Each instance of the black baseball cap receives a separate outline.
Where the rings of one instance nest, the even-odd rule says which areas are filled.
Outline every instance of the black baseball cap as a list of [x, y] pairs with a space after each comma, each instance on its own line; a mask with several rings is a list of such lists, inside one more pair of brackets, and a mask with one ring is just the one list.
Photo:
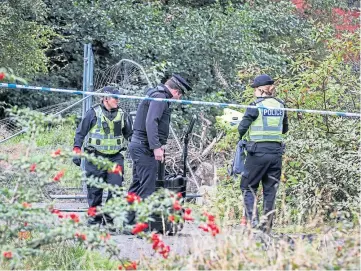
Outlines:
[[274, 84], [274, 80], [268, 75], [267, 74], [263, 74], [258, 76], [254, 79], [253, 85], [252, 83], [251, 87], [254, 88], [255, 88], [266, 85], [272, 85]]

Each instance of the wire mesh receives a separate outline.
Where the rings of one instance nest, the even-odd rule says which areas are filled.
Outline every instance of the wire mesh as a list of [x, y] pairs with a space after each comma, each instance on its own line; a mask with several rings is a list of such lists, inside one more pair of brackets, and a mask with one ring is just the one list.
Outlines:
[[[94, 83], [94, 90], [100, 90], [106, 86], [113, 86], [118, 88], [122, 90], [122, 94], [142, 96], [145, 94], [145, 90], [153, 86], [145, 71], [143, 67], [137, 63], [131, 60], [126, 59], [122, 59], [116, 64], [108, 68], [103, 71], [98, 72], [95, 76]], [[119, 105], [123, 110], [129, 113], [136, 110], [140, 101], [132, 100], [120, 100]], [[100, 102], [100, 97], [93, 97], [95, 104]]]
[[[77, 104], [76, 103], [77, 100], [72, 100], [52, 105], [34, 110], [37, 111], [46, 114], [44, 115], [52, 114], [56, 115], [57, 114], [62, 113], [63, 116], [73, 114], [80, 117], [81, 109], [81, 103]], [[20, 132], [24, 130], [24, 127], [21, 126], [16, 118], [17, 117], [8, 117], [0, 120], [0, 142], [4, 142], [9, 139], [15, 136]], [[65, 112], [64, 110], [68, 108]]]

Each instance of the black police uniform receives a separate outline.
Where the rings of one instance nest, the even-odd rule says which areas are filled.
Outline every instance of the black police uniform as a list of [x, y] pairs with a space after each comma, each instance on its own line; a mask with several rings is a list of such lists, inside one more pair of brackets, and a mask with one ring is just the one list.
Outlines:
[[[135, 193], [143, 198], [150, 196], [155, 190], [155, 186], [157, 171], [157, 162], [154, 156], [153, 150], [161, 147], [166, 144], [169, 133], [170, 118], [171, 114], [170, 103], [144, 100], [139, 104], [133, 127], [134, 131], [129, 148], [130, 155], [133, 161], [133, 181], [130, 187], [129, 192]], [[147, 90], [147, 96], [154, 98], [163, 98], [172, 99], [172, 94], [165, 85], [160, 85], [155, 88]]]
[[[77, 128], [74, 143], [74, 147], [81, 148], [86, 136], [92, 128], [96, 125], [97, 121], [95, 110], [91, 108], [82, 120]], [[107, 183], [118, 186], [122, 186], [123, 180], [123, 176], [118, 174], [110, 173], [106, 170], [98, 169], [98, 167], [85, 159], [85, 169], [87, 177], [92, 176], [98, 178], [103, 178]], [[87, 198], [89, 207], [93, 207], [100, 206], [102, 202], [103, 189], [90, 186], [87, 186]], [[95, 154], [95, 156], [102, 156], [119, 165], [121, 165], [124, 171], [124, 156], [119, 152], [115, 154], [104, 154], [89, 148], [85, 148], [86, 152]], [[126, 140], [130, 140], [132, 133], [132, 121], [129, 115], [124, 113], [125, 124], [122, 128], [122, 134]], [[102, 103], [100, 105], [106, 118], [113, 120], [117, 115], [119, 109], [115, 109], [108, 111]], [[73, 159], [73, 162], [79, 166], [80, 164], [80, 159]], [[108, 193], [107, 201], [112, 198], [112, 192]], [[97, 217], [94, 222], [100, 222], [101, 218]]]
[[[133, 181], [128, 192], [133, 192], [143, 198], [150, 196], [154, 192], [156, 187], [157, 167], [157, 162], [154, 156], [153, 150], [165, 145], [168, 139], [171, 113], [170, 103], [166, 102], [143, 100], [138, 107], [133, 127], [134, 132], [129, 148], [130, 155], [133, 161]], [[152, 88], [147, 91], [146, 96], [153, 98], [162, 98], [171, 99], [172, 95], [167, 86], [161, 84], [155, 88]], [[173, 82], [182, 93], [192, 89], [186, 80], [177, 74], [173, 74], [169, 80]]]
[[[169, 132], [170, 120], [171, 114], [170, 103], [166, 102], [143, 100], [138, 107], [133, 127], [134, 132], [129, 147], [129, 152], [133, 162], [133, 181], [128, 191], [135, 193], [144, 199], [154, 193], [156, 188], [157, 168], [158, 164], [154, 156], [153, 150], [159, 148], [167, 143]], [[155, 88], [150, 88], [145, 95], [152, 98], [163, 98], [170, 99], [173, 97], [167, 86], [161, 84]], [[173, 74], [170, 79], [182, 93], [192, 89], [187, 81], [177, 74]], [[128, 215], [128, 224], [134, 223], [135, 213], [133, 212]]]
[[[261, 229], [267, 232], [272, 228], [273, 214], [268, 214], [275, 208], [275, 199], [281, 176], [282, 161], [283, 145], [278, 142], [258, 142], [251, 144], [255, 142], [248, 142], [247, 147], [247, 155], [241, 181], [241, 189], [243, 194], [247, 220], [251, 220], [252, 227], [256, 227], [259, 222], [258, 213], [253, 214], [255, 196], [260, 183], [262, 180], [263, 192], [263, 198], [264, 202], [263, 207], [263, 213], [268, 215], [266, 224], [260, 226]], [[253, 121], [254, 121], [258, 118], [259, 112], [257, 108], [247, 108], [244, 116], [238, 128], [239, 134], [241, 138], [246, 134]], [[285, 110], [284, 113], [282, 132], [284, 135], [288, 130], [288, 120], [287, 113]], [[273, 98], [275, 97], [261, 97], [249, 105], [253, 105], [265, 99]], [[262, 85], [273, 84], [273, 81], [265, 80], [267, 82]], [[282, 100], [276, 99], [280, 102], [284, 104]]]

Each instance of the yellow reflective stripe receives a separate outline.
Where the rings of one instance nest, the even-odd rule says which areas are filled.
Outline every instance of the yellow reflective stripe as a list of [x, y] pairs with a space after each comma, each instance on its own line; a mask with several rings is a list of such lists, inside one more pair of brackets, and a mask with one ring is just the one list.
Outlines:
[[103, 150], [119, 150], [123, 147], [119, 146], [97, 146], [97, 149], [98, 151]]
[[97, 133], [89, 133], [89, 137], [91, 138], [98, 139], [122, 139], [122, 136], [115, 136], [110, 134], [106, 135], [104, 135]]

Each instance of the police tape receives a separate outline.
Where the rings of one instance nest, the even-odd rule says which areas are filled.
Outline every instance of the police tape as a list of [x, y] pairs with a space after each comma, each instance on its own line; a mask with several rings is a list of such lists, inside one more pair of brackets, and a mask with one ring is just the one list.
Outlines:
[[[107, 93], [89, 92], [76, 90], [55, 88], [21, 85], [9, 83], [0, 83], [0, 88], [4, 88], [22, 90], [22, 89], [31, 90], [38, 90], [48, 92], [55, 92], [73, 94], [78, 95], [101, 96], [116, 97], [114, 98], [137, 100], [145, 100], [154, 101], [169, 102], [181, 104], [192, 105], [202, 105], [225, 108], [255, 108], [259, 109], [270, 110], [269, 112], [272, 112], [272, 110], [279, 110], [302, 113], [308, 113], [326, 115], [330, 115], [342, 117], [352, 117], [361, 118], [361, 114], [357, 113], [344, 112], [328, 111], [307, 109], [287, 108], [279, 108], [258, 106], [235, 104], [224, 103], [210, 102], [201, 101], [181, 100], [170, 99], [156, 98], [151, 98], [146, 96], [140, 97], [141, 96], [121, 95], [111, 94]], [[120, 88], [122, 90], [126, 90], [124, 89]]]

